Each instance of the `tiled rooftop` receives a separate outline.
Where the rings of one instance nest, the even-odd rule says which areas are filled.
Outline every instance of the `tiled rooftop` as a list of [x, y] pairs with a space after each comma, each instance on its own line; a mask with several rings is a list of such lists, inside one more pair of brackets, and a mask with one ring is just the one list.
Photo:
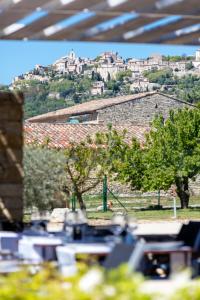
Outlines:
[[85, 114], [93, 112], [101, 109], [107, 107], [115, 105], [129, 101], [141, 98], [157, 93], [158, 92], [149, 92], [147, 93], [143, 93], [132, 95], [127, 95], [115, 97], [111, 98], [94, 100], [80, 104], [72, 106], [72, 107], [61, 109], [51, 112], [36, 116], [29, 119], [28, 120], [28, 121], [33, 122], [42, 122], [42, 121], [54, 119], [59, 116], [68, 116]]
[[[146, 97], [156, 94], [164, 95], [166, 97], [171, 98], [175, 100], [181, 102], [185, 102], [181, 100], [174, 97], [170, 95], [163, 94], [159, 92], [155, 91], [152, 92], [148, 92], [136, 94], [120, 96], [115, 97], [111, 98], [94, 100], [86, 102], [66, 108], [57, 110], [55, 111], [36, 116], [29, 119], [26, 121], [33, 122], [49, 122], [54, 121], [58, 118], [74, 116], [80, 115], [87, 114], [97, 111], [104, 108], [119, 104], [134, 100], [140, 99]], [[192, 104], [188, 103], [186, 104], [192, 106], [194, 106]]]
[[[64, 148], [68, 147], [72, 142], [77, 143], [84, 140], [88, 136], [94, 136], [98, 132], [104, 132], [108, 130], [108, 128], [106, 125], [88, 124], [60, 124], [38, 123], [32, 123], [26, 122], [24, 125], [24, 132], [25, 144], [30, 144], [35, 142], [39, 144], [44, 144], [48, 138], [50, 148], [51, 147], [60, 148]], [[137, 138], [142, 145], [145, 139], [145, 134], [148, 130], [148, 127], [135, 126], [128, 124], [126, 125], [124, 124], [122, 125], [113, 126], [113, 128], [120, 132], [122, 132], [125, 128], [127, 131], [127, 140], [131, 140], [132, 136], [133, 137]]]

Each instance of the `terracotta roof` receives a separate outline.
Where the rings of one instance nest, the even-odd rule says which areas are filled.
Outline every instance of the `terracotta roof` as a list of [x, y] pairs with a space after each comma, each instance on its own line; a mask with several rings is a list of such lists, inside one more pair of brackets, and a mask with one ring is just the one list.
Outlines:
[[[49, 142], [49, 146], [57, 148], [65, 148], [69, 146], [73, 142], [77, 143], [84, 140], [88, 136], [94, 136], [98, 132], [104, 132], [108, 130], [108, 128], [106, 125], [86, 124], [61, 124], [39, 123], [32, 123], [26, 122], [24, 125], [24, 132], [25, 144], [30, 144], [35, 142], [39, 144], [43, 144], [48, 138]], [[125, 128], [127, 131], [127, 140], [131, 140], [132, 136], [133, 137], [137, 138], [142, 145], [145, 139], [145, 134], [149, 129], [146, 127], [129, 125], [120, 125], [114, 126], [112, 127], [121, 133]]]
[[36, 116], [28, 119], [27, 121], [32, 122], [42, 122], [53, 120], [57, 117], [66, 116], [64, 117], [75, 115], [73, 116], [78, 115], [90, 113], [101, 109], [107, 107], [122, 103], [141, 98], [154, 94], [158, 93], [156, 92], [150, 92], [146, 93], [143, 93], [131, 95], [120, 96], [111, 98], [94, 100], [82, 103], [82, 104], [75, 105], [68, 108], [62, 109]]

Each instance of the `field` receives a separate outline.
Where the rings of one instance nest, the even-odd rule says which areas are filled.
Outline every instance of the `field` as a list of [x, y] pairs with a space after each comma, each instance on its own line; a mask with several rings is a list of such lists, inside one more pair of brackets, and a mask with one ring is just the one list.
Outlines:
[[[118, 200], [110, 196], [108, 200], [113, 202], [113, 212], [110, 211], [104, 212], [100, 208], [102, 205], [102, 200], [100, 196], [86, 196], [84, 200], [85, 200], [87, 208], [87, 215], [89, 219], [110, 219], [114, 212], [120, 212], [127, 213], [132, 216], [139, 220], [170, 220], [174, 219], [174, 213], [173, 200], [165, 197], [160, 197], [160, 203], [158, 197], [147, 196], [145, 197], [118, 197]], [[200, 219], [200, 197], [196, 197], [192, 196], [190, 200], [190, 205], [189, 209], [180, 209], [179, 198], [176, 199], [176, 211], [177, 219]], [[100, 211], [97, 211], [97, 207], [99, 207]]]

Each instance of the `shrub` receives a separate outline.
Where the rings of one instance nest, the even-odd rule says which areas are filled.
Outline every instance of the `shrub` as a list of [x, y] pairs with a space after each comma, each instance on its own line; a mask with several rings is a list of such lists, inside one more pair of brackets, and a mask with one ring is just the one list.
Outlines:
[[142, 278], [138, 275], [128, 275], [126, 267], [123, 266], [116, 270], [106, 273], [102, 270], [98, 268], [93, 268], [88, 271], [85, 267], [81, 266], [77, 275], [67, 278], [63, 278], [56, 270], [49, 266], [41, 271], [33, 275], [27, 270], [12, 274], [6, 277], [2, 276], [0, 278], [0, 299], [3, 300], [105, 300], [109, 299], [118, 300], [150, 300], [154, 298], [141, 290]]

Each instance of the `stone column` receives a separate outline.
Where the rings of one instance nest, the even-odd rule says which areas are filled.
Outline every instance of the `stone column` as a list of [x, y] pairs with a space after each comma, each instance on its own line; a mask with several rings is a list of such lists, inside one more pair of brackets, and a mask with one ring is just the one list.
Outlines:
[[18, 221], [22, 221], [23, 215], [23, 202], [22, 198], [23, 194], [23, 169], [22, 165], [23, 147], [23, 129], [22, 125], [23, 117], [23, 97], [22, 93], [0, 92], [0, 221], [13, 222]]

